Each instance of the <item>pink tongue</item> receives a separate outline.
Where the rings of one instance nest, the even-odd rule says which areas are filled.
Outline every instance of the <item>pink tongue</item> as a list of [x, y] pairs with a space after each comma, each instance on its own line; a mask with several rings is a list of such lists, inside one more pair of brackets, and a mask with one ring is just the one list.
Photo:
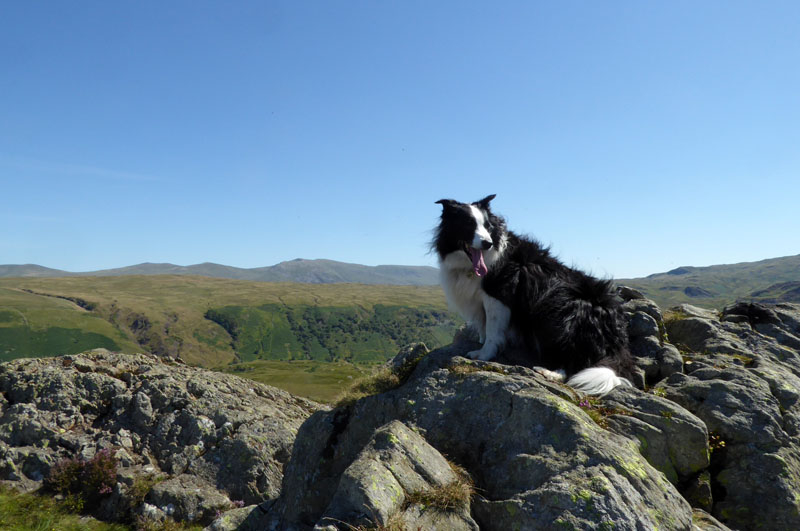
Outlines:
[[488, 271], [484, 261], [482, 251], [478, 249], [470, 249], [470, 253], [472, 260], [473, 265], [473, 269], [475, 273], [478, 277], [482, 277], [486, 275]]

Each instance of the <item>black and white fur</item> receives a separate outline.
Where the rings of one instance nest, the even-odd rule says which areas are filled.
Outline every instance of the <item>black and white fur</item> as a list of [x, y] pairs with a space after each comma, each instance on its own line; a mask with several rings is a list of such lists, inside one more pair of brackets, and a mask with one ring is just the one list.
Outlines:
[[463, 203], [448, 199], [437, 201], [442, 207], [441, 221], [435, 232], [433, 247], [439, 258], [441, 283], [449, 304], [478, 332], [483, 347], [468, 354], [471, 359], [490, 360], [511, 344], [523, 346], [540, 372], [553, 379], [567, 380], [567, 384], [588, 394], [605, 394], [618, 385], [631, 385], [625, 377], [631, 374], [633, 364], [627, 349], [626, 326], [610, 281], [600, 280], [561, 263], [536, 241], [507, 231], [504, 219], [490, 212], [490, 203], [495, 194], [473, 203]]

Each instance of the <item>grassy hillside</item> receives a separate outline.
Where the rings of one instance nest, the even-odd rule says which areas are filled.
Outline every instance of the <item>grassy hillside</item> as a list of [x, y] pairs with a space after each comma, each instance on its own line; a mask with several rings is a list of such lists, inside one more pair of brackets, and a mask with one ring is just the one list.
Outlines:
[[457, 324], [447, 312], [443, 295], [438, 287], [326, 284], [267, 283], [191, 276], [121, 276], [117, 277], [89, 277], [0, 279], [0, 359], [72, 353], [96, 347], [127, 351], [147, 350], [160, 355], [179, 356], [188, 363], [211, 367], [238, 361], [271, 360], [307, 360], [368, 362], [387, 359], [407, 342], [423, 340], [434, 346], [448, 342]]
[[800, 255], [796, 255], [753, 262], [703, 267], [681, 267], [668, 272], [637, 279], [619, 279], [617, 283], [630, 286], [640, 290], [664, 309], [682, 303], [687, 303], [706, 308], [721, 308], [737, 300], [749, 300], [775, 302], [792, 302], [798, 299], [795, 283], [800, 282]]
[[11, 283], [3, 282], [0, 286], [0, 362], [16, 358], [60, 354], [72, 354], [99, 347], [115, 350], [134, 351], [139, 348], [130, 336], [98, 315], [87, 310], [72, 301], [49, 297], [43, 297], [23, 291]]
[[765, 289], [757, 291], [752, 294], [756, 300], [767, 302], [787, 302], [800, 303], [800, 281], [791, 281], [789, 282], [783, 282], [774, 284]]

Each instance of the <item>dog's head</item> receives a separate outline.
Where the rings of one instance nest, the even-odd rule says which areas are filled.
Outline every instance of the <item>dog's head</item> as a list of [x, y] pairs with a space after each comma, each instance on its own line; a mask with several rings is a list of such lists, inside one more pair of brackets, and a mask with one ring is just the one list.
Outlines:
[[440, 223], [437, 229], [433, 245], [441, 260], [450, 253], [462, 251], [466, 253], [472, 261], [474, 273], [479, 276], [484, 276], [488, 270], [484, 260], [483, 253], [490, 250], [499, 243], [500, 236], [502, 229], [502, 220], [490, 212], [490, 201], [496, 198], [494, 194], [473, 203], [463, 203], [449, 199], [443, 199], [435, 202], [443, 207]]

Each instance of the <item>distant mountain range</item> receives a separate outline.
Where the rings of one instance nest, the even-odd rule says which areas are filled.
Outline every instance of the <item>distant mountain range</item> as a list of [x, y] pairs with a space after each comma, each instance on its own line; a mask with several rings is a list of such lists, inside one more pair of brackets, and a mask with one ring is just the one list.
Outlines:
[[213, 263], [206, 263], [184, 266], [167, 263], [145, 263], [121, 268], [84, 272], [69, 272], [33, 264], [19, 265], [0, 265], [0, 277], [22, 277], [29, 278], [95, 276], [150, 275], [195, 275], [220, 278], [272, 282], [295, 282], [321, 284], [340, 283], [380, 284], [393, 285], [434, 285], [439, 283], [438, 268], [426, 266], [412, 266], [390, 265], [368, 266], [321, 259], [314, 260], [296, 259], [271, 266], [256, 268], [240, 268]]
[[[752, 300], [768, 302], [800, 302], [800, 255], [750, 262], [702, 267], [684, 266], [666, 272], [633, 279], [616, 279], [616, 283], [635, 287], [664, 308], [686, 302], [708, 308], [721, 308], [735, 300]], [[439, 281], [437, 268], [426, 266], [408, 266], [392, 265], [368, 266], [321, 259], [313, 260], [297, 259], [266, 267], [246, 269], [211, 263], [182, 266], [171, 264], [145, 263], [121, 268], [75, 273], [34, 265], [0, 265], [0, 277], [24, 277], [28, 278], [142, 275], [190, 275], [267, 282], [294, 282], [320, 284], [346, 283], [396, 285], [436, 285]]]

